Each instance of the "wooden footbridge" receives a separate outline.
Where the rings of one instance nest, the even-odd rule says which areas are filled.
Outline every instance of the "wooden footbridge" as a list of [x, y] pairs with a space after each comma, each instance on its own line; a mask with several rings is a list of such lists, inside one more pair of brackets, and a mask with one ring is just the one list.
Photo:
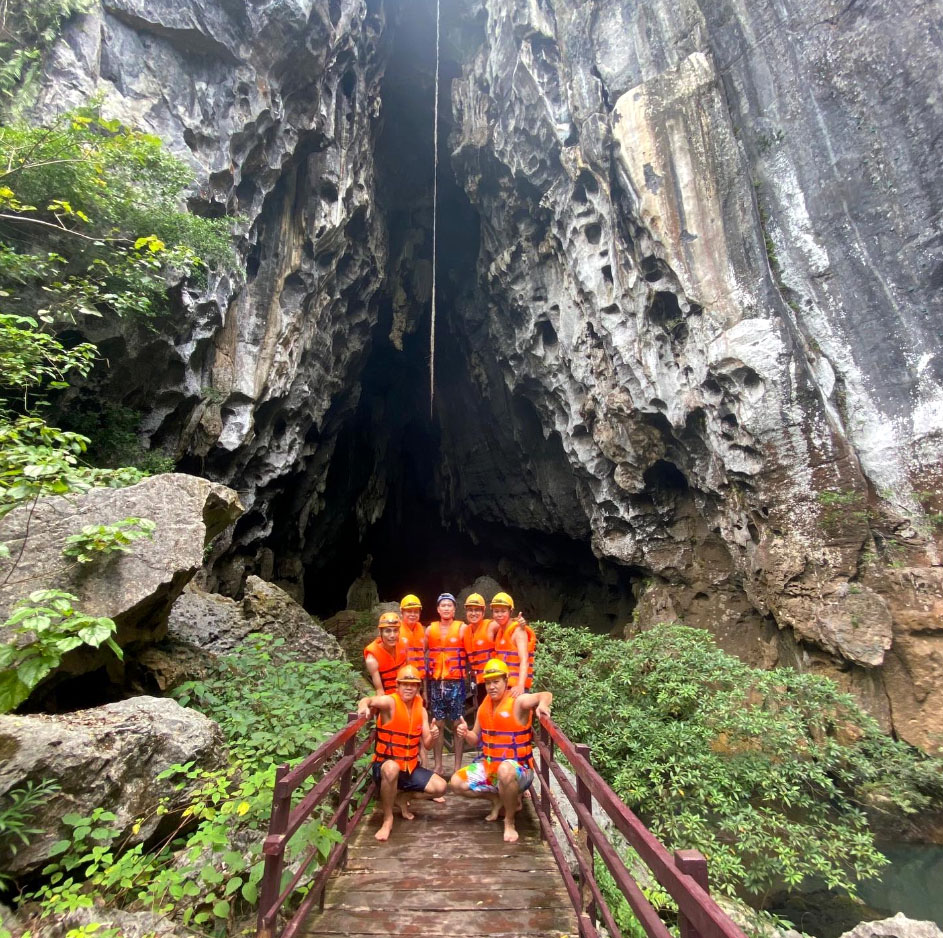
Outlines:
[[[366, 815], [375, 789], [365, 757], [372, 749], [372, 724], [352, 713], [349, 723], [293, 771], [283, 765], [277, 774], [269, 832], [264, 844], [265, 866], [260, 897], [258, 938], [314, 938], [332, 936], [497, 936], [501, 938], [597, 938], [600, 924], [612, 938], [622, 936], [595, 877], [600, 864], [605, 866], [649, 938], [672, 938], [670, 933], [597, 819], [604, 817], [647, 866], [650, 879], [658, 882], [677, 902], [681, 938], [746, 938], [709, 896], [706, 860], [696, 851], [667, 852], [592, 768], [588, 746], [574, 745], [548, 717], [540, 720], [538, 776], [516, 820], [520, 838], [516, 845], [503, 842], [503, 824], [485, 821], [488, 802], [447, 796], [445, 803], [414, 802], [415, 820], [405, 821], [397, 815], [390, 841], [378, 843], [374, 837], [380, 818]], [[316, 846], [287, 865], [286, 850], [295, 834], [313, 817], [335, 831], [336, 841], [325, 858]], [[310, 789], [310, 779], [324, 774]]]

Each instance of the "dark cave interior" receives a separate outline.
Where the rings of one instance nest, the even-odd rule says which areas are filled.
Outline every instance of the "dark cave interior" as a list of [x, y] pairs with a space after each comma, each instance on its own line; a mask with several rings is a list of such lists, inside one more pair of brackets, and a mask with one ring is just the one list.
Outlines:
[[[591, 622], [598, 630], [619, 627], [632, 612], [632, 571], [596, 560], [587, 541], [479, 523], [470, 532], [447, 520], [436, 464], [442, 457], [438, 420], [463, 418], [440, 407], [429, 417], [430, 302], [417, 303], [398, 350], [390, 337], [394, 316], [392, 289], [388, 287], [361, 380], [361, 398], [355, 416], [341, 432], [328, 476], [325, 500], [345, 513], [334, 525], [330, 548], [306, 559], [305, 593], [308, 610], [323, 617], [345, 607], [347, 588], [360, 573], [366, 555], [373, 556], [371, 571], [382, 600], [396, 600], [409, 591], [418, 593], [431, 608], [432, 598], [444, 589], [457, 593], [485, 574], [496, 578], [511, 590], [520, 589], [520, 606], [529, 616], [563, 618], [570, 614], [587, 616], [587, 596], [596, 613]], [[435, 5], [428, 0], [403, 4], [394, 32], [382, 90], [383, 121], [377, 144], [378, 200], [387, 219], [391, 268], [410, 250], [414, 261], [429, 263], [432, 255], [433, 83], [435, 64]], [[456, 179], [448, 158], [448, 140], [453, 127], [448, 82], [461, 73], [455, 49], [469, 41], [455, 10], [444, 4], [439, 129], [436, 363], [438, 385], [463, 380], [467, 369], [448, 367], [463, 356], [461, 323], [455, 322], [460, 298], [472, 295], [477, 271], [479, 218]], [[356, 499], [380, 477], [386, 493], [382, 515], [366, 526], [357, 518]], [[387, 283], [393, 283], [398, 271], [388, 270]]]

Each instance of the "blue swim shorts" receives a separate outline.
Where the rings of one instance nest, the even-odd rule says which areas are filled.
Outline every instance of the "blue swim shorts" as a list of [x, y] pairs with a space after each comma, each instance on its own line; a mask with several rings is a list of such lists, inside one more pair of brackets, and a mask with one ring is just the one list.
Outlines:
[[463, 716], [465, 708], [466, 684], [464, 680], [458, 679], [450, 679], [446, 680], [431, 680], [429, 684], [429, 717], [439, 720], [458, 720]]

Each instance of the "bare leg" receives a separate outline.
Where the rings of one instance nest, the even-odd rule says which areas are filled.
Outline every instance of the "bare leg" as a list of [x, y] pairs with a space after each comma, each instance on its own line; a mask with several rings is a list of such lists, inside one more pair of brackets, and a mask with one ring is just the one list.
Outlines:
[[443, 756], [444, 738], [444, 734], [441, 730], [433, 744], [434, 758], [434, 766], [433, 771], [437, 774], [444, 777]]
[[498, 768], [498, 786], [501, 803], [505, 813], [504, 824], [504, 841], [510, 843], [516, 842], [519, 836], [515, 826], [514, 819], [521, 802], [520, 791], [515, 762], [505, 761]]
[[502, 805], [499, 795], [489, 795], [492, 802], [492, 809], [486, 817], [486, 821], [494, 821], [498, 820]]
[[415, 814], [409, 809], [409, 795], [405, 792], [398, 792], [396, 796], [395, 803], [399, 807], [402, 817], [406, 820], [412, 820], [415, 818]]
[[454, 763], [453, 770], [457, 771], [461, 768], [464, 749], [464, 739], [455, 732], [456, 721], [452, 721], [451, 725], [453, 734], [454, 748]]
[[380, 828], [374, 837], [381, 842], [387, 841], [392, 831], [393, 821], [393, 807], [397, 794], [397, 785], [400, 771], [398, 763], [394, 760], [387, 760], [382, 764], [380, 772], [381, 779], [380, 784], [380, 802], [383, 815], [383, 820]]

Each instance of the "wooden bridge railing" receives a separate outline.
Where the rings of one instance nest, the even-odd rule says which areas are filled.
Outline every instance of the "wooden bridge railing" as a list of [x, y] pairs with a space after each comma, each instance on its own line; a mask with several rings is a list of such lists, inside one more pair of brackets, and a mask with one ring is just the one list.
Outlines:
[[[302, 881], [319, 852], [318, 845], [311, 847], [291, 880], [282, 888], [286, 848], [291, 838], [329, 796], [337, 792], [337, 807], [325, 825], [337, 831], [341, 838], [333, 846], [325, 862], [308, 885], [305, 897], [281, 933], [279, 938], [293, 938], [315, 902], [323, 903], [324, 888], [331, 873], [345, 861], [349, 838], [370, 802], [375, 786], [371, 778], [364, 788], [369, 772], [369, 766], [353, 779], [354, 765], [372, 745], [372, 733], [358, 744], [357, 735], [368, 721], [352, 712], [347, 724], [292, 771], [285, 764], [277, 768], [269, 830], [263, 846], [265, 862], [261, 884], [257, 931], [258, 938], [277, 938], [277, 919], [282, 907]], [[295, 791], [339, 752], [340, 758], [293, 808], [291, 804]], [[350, 810], [359, 792], [359, 803], [351, 817]]]
[[[597, 938], [596, 920], [600, 919], [612, 938], [622, 938], [595, 876], [594, 857], [597, 852], [649, 938], [671, 938], [670, 933], [592, 814], [594, 800], [647, 866], [655, 878], [679, 905], [681, 938], [746, 938], [709, 895], [706, 859], [695, 850], [678, 850], [672, 856], [591, 767], [589, 746], [573, 744], [550, 718], [542, 718], [535, 745], [540, 757], [538, 773], [539, 792], [528, 791], [537, 812], [542, 833], [554, 857], [577, 916], [581, 938]], [[358, 743], [358, 734], [368, 721], [352, 712], [347, 724], [293, 770], [281, 765], [277, 771], [269, 830], [262, 849], [265, 860], [258, 915], [258, 938], [294, 938], [316, 901], [323, 907], [324, 889], [331, 874], [346, 862], [348, 842], [376, 790], [367, 766], [354, 780], [354, 766], [373, 744], [372, 732]], [[289, 881], [282, 887], [286, 847], [293, 836], [329, 796], [333, 802], [336, 790], [336, 807], [325, 826], [335, 829], [339, 837], [322, 865], [306, 885], [306, 895], [281, 932], [277, 930], [279, 913], [306, 875], [320, 851], [312, 846]], [[578, 833], [573, 834], [550, 784], [551, 774], [578, 818]], [[339, 758], [292, 809], [292, 799], [298, 788], [340, 753]], [[579, 868], [578, 878], [572, 873], [553, 823], [555, 817]], [[575, 787], [565, 769], [555, 759], [556, 750], [565, 757], [575, 779]]]
[[[578, 918], [581, 938], [597, 938], [597, 916], [613, 938], [621, 938], [621, 933], [604, 899], [594, 872], [594, 856], [597, 852], [649, 938], [672, 938], [666, 927], [606, 835], [592, 817], [594, 800], [678, 905], [681, 938], [746, 938], [738, 926], [723, 912], [709, 894], [707, 860], [696, 850], [680, 850], [671, 855], [622, 801], [591, 766], [589, 746], [572, 743], [552, 720], [543, 716], [536, 744], [540, 757], [538, 776], [540, 784], [539, 798], [531, 789], [543, 836], [553, 853]], [[574, 835], [550, 786], [551, 774], [575, 812], [580, 826]], [[552, 822], [555, 816], [579, 868], [579, 879], [573, 876]], [[567, 773], [554, 757], [556, 749], [566, 758], [576, 779], [575, 788]]]

